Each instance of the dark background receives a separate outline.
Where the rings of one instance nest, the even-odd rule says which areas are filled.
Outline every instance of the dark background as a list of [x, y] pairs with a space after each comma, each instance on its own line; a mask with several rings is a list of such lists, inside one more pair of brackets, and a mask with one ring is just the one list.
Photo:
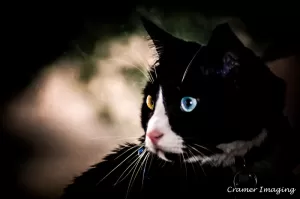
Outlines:
[[[81, 5], [81, 3], [67, 7], [59, 4], [50, 4], [26, 6], [17, 6], [13, 9], [7, 9], [7, 12], [2, 19], [1, 31], [5, 34], [2, 37], [2, 49], [6, 52], [2, 56], [1, 72], [3, 83], [3, 87], [1, 95], [1, 111], [4, 111], [9, 102], [17, 97], [31, 82], [42, 69], [46, 65], [51, 63], [74, 47], [72, 44], [76, 39], [88, 36], [84, 43], [81, 43], [81, 49], [88, 53], [93, 49], [94, 42], [97, 37], [96, 33], [108, 24], [121, 24], [126, 22], [136, 8], [134, 3], [123, 3], [114, 2], [100, 2], [96, 5]], [[243, 4], [245, 5], [228, 4], [216, 6], [208, 5], [198, 2], [198, 4], [180, 5], [169, 5], [171, 4], [160, 5], [156, 4], [156, 7], [166, 14], [185, 11], [188, 12], [194, 11], [202, 13], [208, 16], [232, 16], [239, 17], [245, 24], [250, 35], [259, 43], [270, 42], [271, 44], [267, 50], [263, 53], [263, 59], [269, 61], [292, 55], [299, 54], [299, 48], [300, 44], [299, 39], [300, 32], [299, 25], [300, 14], [296, 10], [296, 5], [270, 5], [263, 6], [259, 4]], [[30, 155], [30, 147], [21, 140], [18, 140], [1, 124], [1, 153], [2, 159], [1, 180], [3, 183], [2, 188], [5, 193], [9, 193], [9, 198], [19, 195], [24, 194], [24, 190], [22, 190], [17, 186], [16, 181], [18, 170], [22, 163], [25, 162]], [[93, 24], [95, 33], [91, 29], [87, 33], [86, 24]], [[150, 3], [143, 3], [146, 7], [150, 8], [155, 5], [154, 0]], [[299, 56], [296, 60], [299, 66], [300, 61]], [[295, 120], [299, 121], [299, 111]], [[18, 11], [18, 7], [23, 11]]]

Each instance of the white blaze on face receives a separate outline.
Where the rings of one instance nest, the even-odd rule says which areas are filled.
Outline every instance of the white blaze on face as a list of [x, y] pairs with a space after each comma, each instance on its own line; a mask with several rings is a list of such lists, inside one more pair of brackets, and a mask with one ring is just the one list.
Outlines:
[[[157, 153], [160, 158], [167, 160], [164, 156], [164, 152], [174, 153], [178, 154], [183, 153], [183, 139], [172, 131], [169, 122], [168, 116], [166, 115], [166, 111], [163, 102], [163, 93], [161, 88], [160, 86], [158, 97], [156, 102], [155, 105], [154, 113], [148, 122], [148, 126], [147, 127], [145, 145], [148, 150], [154, 153]], [[147, 135], [148, 134], [153, 131], [158, 131], [162, 133], [163, 135], [159, 140], [155, 146], [154, 145], [151, 141]]]

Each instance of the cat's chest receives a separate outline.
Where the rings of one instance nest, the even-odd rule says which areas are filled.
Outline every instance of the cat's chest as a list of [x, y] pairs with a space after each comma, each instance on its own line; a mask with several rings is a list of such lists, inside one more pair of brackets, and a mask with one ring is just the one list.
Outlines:
[[147, 168], [141, 169], [141, 172], [131, 175], [124, 181], [115, 188], [120, 189], [125, 192], [129, 191], [132, 197], [137, 196], [140, 198], [163, 198], [176, 197], [192, 198], [195, 196], [200, 194], [211, 195], [222, 192], [226, 193], [226, 182], [225, 178], [223, 178], [216, 174], [217, 177], [207, 177], [206, 175], [207, 169], [201, 167], [196, 165], [174, 165], [170, 164], [162, 165], [156, 164], [151, 168]]
[[68, 198], [83, 196], [80, 198], [95, 198], [126, 199], [137, 198], [142, 199], [186, 198], [195, 198], [195, 196], [205, 195], [210, 197], [224, 193], [223, 199], [227, 197], [226, 188], [232, 184], [232, 178], [226, 178], [227, 171], [223, 168], [219, 170], [211, 170], [208, 168], [202, 167], [198, 164], [186, 164], [182, 163], [178, 164], [166, 163], [159, 161], [148, 162], [148, 164], [137, 164], [133, 161], [124, 162], [124, 160], [114, 158], [115, 161], [106, 161], [99, 164], [82, 175], [68, 188], [67, 192]]

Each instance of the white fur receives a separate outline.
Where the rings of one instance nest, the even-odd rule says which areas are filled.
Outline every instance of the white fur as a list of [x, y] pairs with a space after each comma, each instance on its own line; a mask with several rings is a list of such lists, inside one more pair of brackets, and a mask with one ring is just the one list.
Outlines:
[[146, 135], [145, 145], [147, 149], [153, 153], [157, 153], [158, 156], [163, 159], [167, 161], [169, 161], [164, 157], [164, 152], [169, 152], [179, 154], [183, 153], [183, 139], [172, 131], [169, 122], [163, 102], [163, 95], [161, 87], [160, 86], [158, 97], [156, 102], [155, 105], [154, 113], [150, 119], [148, 123], [146, 134], [154, 130], [161, 131], [159, 132], [163, 133], [163, 137], [158, 141], [157, 145], [159, 150], [157, 151], [149, 138]]
[[265, 129], [259, 134], [259, 135], [250, 141], [235, 141], [230, 143], [222, 144], [221, 144], [216, 147], [224, 151], [224, 153], [210, 156], [194, 156], [185, 160], [185, 161], [189, 163], [198, 162], [203, 165], [204, 164], [209, 164], [216, 167], [218, 166], [222, 166], [224, 167], [232, 165], [235, 161], [235, 157], [243, 157], [251, 148], [260, 146], [267, 136], [267, 133]]

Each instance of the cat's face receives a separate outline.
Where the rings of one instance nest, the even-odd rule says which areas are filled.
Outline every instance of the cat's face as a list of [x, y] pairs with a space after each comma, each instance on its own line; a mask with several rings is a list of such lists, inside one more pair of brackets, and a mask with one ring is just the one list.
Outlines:
[[220, 26], [215, 29], [210, 40], [206, 46], [191, 42], [187, 42], [174, 37], [165, 32], [150, 22], [144, 19], [143, 23], [153, 42], [159, 56], [158, 64], [151, 72], [151, 77], [144, 90], [144, 97], [141, 111], [142, 125], [145, 131], [145, 145], [148, 150], [165, 160], [169, 160], [185, 154], [189, 157], [198, 155], [205, 157], [213, 153], [225, 143], [231, 143], [238, 140], [245, 141], [250, 141], [262, 132], [264, 118], [269, 109], [267, 103], [269, 99], [263, 81], [267, 76], [266, 67], [256, 56], [239, 41], [226, 25]]

